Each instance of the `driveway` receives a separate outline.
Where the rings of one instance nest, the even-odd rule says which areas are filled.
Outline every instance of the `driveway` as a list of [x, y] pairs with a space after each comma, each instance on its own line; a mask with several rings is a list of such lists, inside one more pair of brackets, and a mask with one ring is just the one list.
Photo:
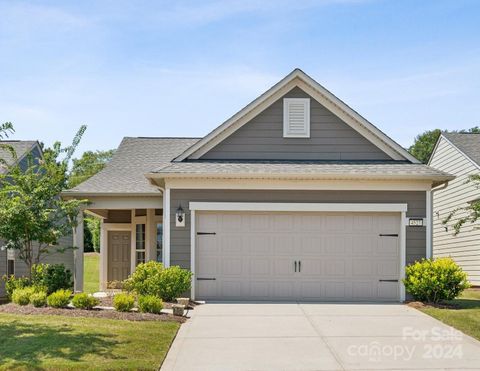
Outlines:
[[391, 304], [310, 304], [288, 303], [212, 303], [197, 307], [192, 313], [192, 318], [182, 326], [163, 365], [161, 370], [348, 370], [399, 369], [418, 370], [471, 369], [480, 370], [480, 342], [473, 339], [408, 306]]

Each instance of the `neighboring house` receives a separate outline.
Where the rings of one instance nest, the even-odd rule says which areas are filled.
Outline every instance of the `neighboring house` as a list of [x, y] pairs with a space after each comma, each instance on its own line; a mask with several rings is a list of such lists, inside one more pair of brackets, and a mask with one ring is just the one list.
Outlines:
[[442, 133], [437, 142], [429, 162], [430, 166], [449, 173], [455, 175], [455, 179], [450, 181], [447, 188], [438, 190], [433, 193], [433, 252], [435, 257], [451, 256], [468, 274], [469, 279], [473, 285], [480, 286], [480, 223], [466, 223], [461, 229], [459, 234], [455, 235], [452, 226], [460, 218], [465, 215], [465, 212], [458, 212], [446, 226], [442, 222], [456, 209], [467, 206], [469, 202], [480, 198], [480, 191], [473, 182], [468, 182], [470, 175], [480, 174], [480, 134], [466, 133]]
[[[27, 141], [10, 140], [6, 141], [1, 141], [0, 143], [8, 145], [14, 149], [16, 154], [15, 160], [7, 150], [0, 149], [0, 157], [7, 162], [7, 165], [13, 165], [17, 162], [21, 169], [26, 170], [29, 165], [29, 160], [38, 163], [38, 160], [42, 158], [43, 154], [40, 146], [37, 141]], [[28, 276], [28, 267], [18, 256], [18, 252], [11, 250], [2, 249], [3, 243], [0, 239], [0, 278], [4, 275]], [[62, 263], [74, 274], [74, 265], [73, 250], [68, 250], [64, 253], [60, 253], [44, 254], [41, 263]], [[60, 242], [60, 246], [72, 246], [72, 237], [63, 237]], [[5, 296], [5, 288], [4, 281], [0, 280], [0, 298]], [[0, 173], [5, 174], [8, 169], [4, 166], [0, 166]]]
[[[191, 296], [196, 299], [217, 300], [308, 300], [343, 301], [402, 301], [405, 297], [402, 279], [405, 265], [431, 254], [431, 189], [453, 178], [449, 174], [421, 164], [404, 149], [302, 71], [297, 69], [203, 138], [124, 138], [110, 163], [99, 173], [72, 190], [64, 192], [63, 197], [90, 198], [87, 212], [102, 218], [100, 282], [104, 288], [108, 281], [123, 280], [142, 262], [157, 259], [167, 266], [176, 265], [192, 270], [194, 274]], [[408, 217], [422, 226], [407, 227]], [[78, 275], [84, 267], [77, 266]]]

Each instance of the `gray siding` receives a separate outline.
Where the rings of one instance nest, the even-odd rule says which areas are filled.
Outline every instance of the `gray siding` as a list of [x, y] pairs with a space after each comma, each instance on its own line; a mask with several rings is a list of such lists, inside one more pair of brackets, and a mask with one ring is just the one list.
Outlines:
[[[392, 160], [389, 156], [362, 136], [302, 90], [296, 87], [257, 116], [201, 157], [202, 159], [227, 160], [237, 159], [246, 160]], [[307, 98], [311, 97], [311, 138], [283, 138], [283, 98]]]
[[[442, 137], [432, 158], [431, 166], [435, 168], [457, 176], [457, 178], [451, 181], [446, 189], [435, 192], [433, 198], [433, 251], [434, 257], [443, 257], [450, 256], [466, 271], [472, 284], [480, 286], [480, 230], [477, 225], [465, 224], [457, 236], [452, 233], [453, 229], [446, 231], [442, 221], [455, 209], [467, 206], [469, 201], [480, 198], [480, 190], [476, 188], [474, 184], [467, 182], [469, 175], [480, 172], [478, 168], [460, 151]], [[450, 226], [466, 214], [460, 211], [451, 221]]]
[[[274, 190], [270, 191], [242, 190], [181, 190], [173, 189], [171, 193], [171, 234], [170, 238], [171, 248], [171, 264], [190, 269], [190, 215], [188, 207], [190, 201], [245, 202], [297, 202], [342, 203], [408, 203], [408, 208], [407, 216], [416, 217], [426, 217], [426, 192], [418, 191], [405, 192], [389, 191], [282, 191]], [[407, 227], [406, 239], [407, 243], [407, 264], [425, 257], [426, 243], [426, 227], [416, 228]], [[186, 212], [186, 227], [182, 228], [175, 227], [175, 210], [180, 204]]]
[[[72, 279], [73, 281], [74, 265], [74, 252], [71, 248], [62, 253], [43, 254], [41, 259], [41, 263], [58, 264], [64, 264], [66, 268], [70, 270], [72, 274]], [[28, 269], [26, 265], [23, 261], [19, 259], [17, 254], [15, 261], [15, 276], [19, 277], [22, 276], [28, 276]], [[0, 277], [6, 274], [6, 251], [0, 251]], [[59, 245], [63, 247], [73, 246], [73, 240], [71, 236], [68, 236], [61, 239]], [[4, 287], [4, 283], [3, 279], [0, 283], [0, 297], [5, 295]], [[51, 250], [54, 251], [54, 248]]]

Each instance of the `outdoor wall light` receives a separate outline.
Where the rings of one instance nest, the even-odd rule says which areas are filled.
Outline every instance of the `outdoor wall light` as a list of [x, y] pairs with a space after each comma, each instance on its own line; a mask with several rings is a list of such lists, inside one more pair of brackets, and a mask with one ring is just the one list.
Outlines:
[[185, 212], [182, 207], [183, 206], [179, 205], [176, 211], [176, 227], [185, 227]]

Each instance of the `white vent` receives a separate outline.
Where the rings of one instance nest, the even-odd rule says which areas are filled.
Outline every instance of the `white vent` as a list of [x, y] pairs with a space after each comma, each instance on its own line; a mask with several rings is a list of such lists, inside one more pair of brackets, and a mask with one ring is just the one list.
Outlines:
[[283, 136], [287, 138], [310, 138], [310, 98], [284, 98], [284, 129]]

